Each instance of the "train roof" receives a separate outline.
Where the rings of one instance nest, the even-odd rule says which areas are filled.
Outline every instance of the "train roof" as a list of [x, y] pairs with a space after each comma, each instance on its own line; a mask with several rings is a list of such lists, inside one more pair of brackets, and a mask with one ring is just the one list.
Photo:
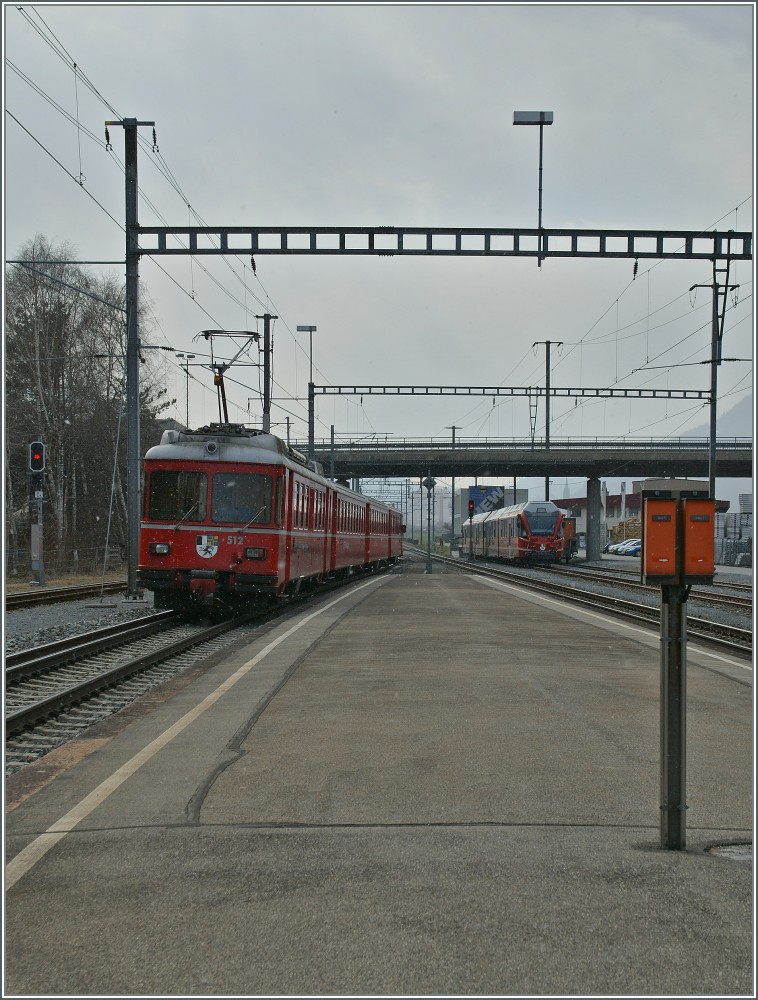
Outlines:
[[148, 449], [145, 458], [149, 460], [209, 460], [231, 462], [260, 462], [268, 464], [283, 464], [288, 460], [319, 473], [323, 472], [320, 467], [314, 468], [309, 465], [305, 456], [274, 435], [246, 427], [240, 424], [212, 424], [193, 430], [165, 430], [158, 445]]
[[486, 520], [495, 520], [513, 517], [523, 512], [530, 513], [548, 513], [559, 512], [560, 509], [551, 501], [530, 501], [477, 514], [471, 519], [473, 522], [480, 523]]
[[285, 466], [296, 471], [304, 472], [343, 494], [385, 510], [398, 510], [396, 508], [357, 492], [342, 484], [325, 479], [322, 465], [317, 462], [309, 463], [305, 455], [290, 446], [277, 436], [238, 424], [219, 424], [213, 423], [194, 430], [164, 430], [159, 444], [147, 450], [145, 459], [151, 461], [190, 461], [248, 463]]

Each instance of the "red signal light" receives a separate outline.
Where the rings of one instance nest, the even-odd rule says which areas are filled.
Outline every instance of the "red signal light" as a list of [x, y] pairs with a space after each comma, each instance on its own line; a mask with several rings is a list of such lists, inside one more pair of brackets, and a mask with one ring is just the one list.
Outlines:
[[41, 442], [32, 442], [29, 446], [29, 469], [33, 472], [42, 472], [45, 468], [45, 445]]

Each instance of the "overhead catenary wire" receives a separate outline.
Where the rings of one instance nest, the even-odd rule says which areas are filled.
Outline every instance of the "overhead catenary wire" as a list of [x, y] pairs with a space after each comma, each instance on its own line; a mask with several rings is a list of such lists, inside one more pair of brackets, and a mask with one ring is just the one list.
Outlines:
[[[33, 21], [22, 8], [20, 11], [26, 18], [35, 30], [53, 50], [60, 59], [70, 68], [77, 67], [78, 76], [88, 88], [105, 106], [116, 117], [122, 117], [112, 104], [108, 102], [81, 70], [70, 55], [38, 13], [33, 11], [45, 27], [45, 32]], [[204, 220], [192, 207], [162, 154], [154, 147], [148, 147], [142, 137], [138, 135], [138, 141], [151, 160], [172, 187], [186, 203], [189, 210], [201, 225], [205, 225]], [[59, 113], [74, 126], [78, 128], [78, 122], [17, 67], [12, 66], [22, 79], [47, 101]], [[238, 280], [242, 283], [245, 290], [245, 296], [249, 293], [251, 297], [266, 309], [271, 301], [268, 291], [266, 303], [251, 289], [243, 277], [236, 272], [225, 256], [224, 262]], [[183, 291], [189, 296], [196, 305], [219, 326], [224, 326], [210, 314], [201, 304], [193, 293], [194, 289], [188, 293], [161, 265], [154, 261], [152, 262], [165, 274]], [[246, 303], [239, 300], [226, 288], [203, 266], [199, 265], [204, 272], [217, 286], [224, 293], [242, 308], [246, 308]], [[166, 224], [160, 213], [152, 203], [141, 187], [140, 193], [144, 201], [155, 213], [158, 218]], [[85, 190], [83, 186], [71, 172], [67, 170], [59, 160], [46, 150], [59, 166], [63, 169]], [[284, 325], [292, 337], [296, 350], [303, 350], [285, 320]], [[84, 129], [84, 133], [95, 142], [100, 142], [99, 138], [88, 130]], [[111, 148], [109, 151], [123, 172], [124, 166]], [[124, 227], [113, 218], [97, 200], [93, 198], [96, 202], [123, 231]], [[329, 381], [321, 370], [317, 369], [322, 378]], [[35, 139], [41, 147], [45, 148], [42, 143]], [[152, 156], [154, 149], [158, 156]], [[261, 280], [256, 277], [260, 285]], [[34, 138], [29, 131], [30, 137]]]

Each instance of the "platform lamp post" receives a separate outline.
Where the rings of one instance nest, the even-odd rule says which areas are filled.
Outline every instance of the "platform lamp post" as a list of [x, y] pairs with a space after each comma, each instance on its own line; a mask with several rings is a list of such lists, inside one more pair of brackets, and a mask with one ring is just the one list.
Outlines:
[[543, 126], [552, 125], [554, 116], [553, 111], [525, 112], [515, 111], [513, 115], [513, 125], [534, 125], [539, 126], [539, 157], [538, 180], [538, 266], [541, 267], [541, 263], [544, 258], [543, 247], [542, 216], [542, 184], [543, 162]]
[[308, 458], [309, 462], [313, 462], [315, 457], [315, 398], [313, 378], [313, 363], [312, 340], [313, 334], [318, 328], [314, 325], [297, 325], [297, 332], [309, 334], [309, 355], [310, 367], [308, 397]]
[[186, 426], [189, 431], [189, 361], [197, 357], [193, 354], [177, 352], [175, 356], [178, 358], [185, 358], [184, 364], [180, 365], [185, 369], [186, 377]]

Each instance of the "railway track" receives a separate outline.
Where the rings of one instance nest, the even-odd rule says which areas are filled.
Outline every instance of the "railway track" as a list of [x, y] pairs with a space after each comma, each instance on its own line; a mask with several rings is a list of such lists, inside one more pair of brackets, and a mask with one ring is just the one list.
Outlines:
[[139, 622], [103, 630], [10, 656], [6, 672], [6, 774], [10, 774], [71, 739], [96, 722], [111, 715], [183, 669], [199, 655], [206, 656], [229, 640], [229, 633], [254, 619], [254, 615], [210, 627], [179, 622], [173, 613], [167, 612]]
[[14, 610], [48, 604], [85, 599], [91, 597], [97, 597], [101, 594], [114, 594], [125, 593], [127, 582], [82, 585], [67, 587], [43, 588], [33, 591], [26, 591], [18, 593], [6, 593], [5, 598], [6, 611]]
[[[568, 567], [546, 567], [547, 571], [561, 576], [604, 583], [612, 582], [627, 589], [652, 594], [658, 592], [659, 588], [655, 586], [643, 584], [638, 580], [631, 579], [632, 574], [623, 573], [623, 575], [610, 576], [611, 571], [598, 571], [586, 569], [572, 569]], [[752, 587], [750, 597], [721, 593], [713, 588], [693, 587], [689, 598], [717, 607], [727, 608], [749, 615], [752, 610]], [[730, 583], [721, 586], [733, 587]]]
[[[621, 578], [626, 577], [639, 579], [639, 567], [635, 570], [623, 568], [617, 565], [611, 565], [601, 566], [595, 565], [592, 569], [585, 572], [592, 572], [604, 577], [612, 576]], [[720, 573], [718, 569], [715, 574], [713, 586], [726, 588], [730, 590], [753, 594], [753, 583], [744, 583], [733, 579], [729, 581], [719, 579]], [[576, 562], [567, 566], [568, 572], [583, 573], [586, 571], [579, 567]]]
[[[519, 587], [559, 597], [564, 600], [611, 613], [615, 616], [624, 618], [656, 629], [660, 627], [660, 608], [634, 602], [620, 596], [608, 596], [581, 590], [569, 585], [561, 585], [555, 578], [540, 580], [511, 569], [489, 565], [478, 560], [472, 565], [469, 561], [434, 555], [432, 560], [462, 572], [471, 572], [512, 583], [517, 583]], [[691, 615], [687, 615], [687, 637], [696, 640], [725, 652], [742, 657], [752, 657], [752, 629], [727, 625]], [[423, 550], [407, 547], [408, 553], [419, 558], [429, 558]], [[606, 584], [615, 583], [606, 577], [601, 581]], [[585, 578], [583, 571], [577, 571], [577, 575]], [[619, 586], [627, 586], [626, 582], [618, 582]]]

